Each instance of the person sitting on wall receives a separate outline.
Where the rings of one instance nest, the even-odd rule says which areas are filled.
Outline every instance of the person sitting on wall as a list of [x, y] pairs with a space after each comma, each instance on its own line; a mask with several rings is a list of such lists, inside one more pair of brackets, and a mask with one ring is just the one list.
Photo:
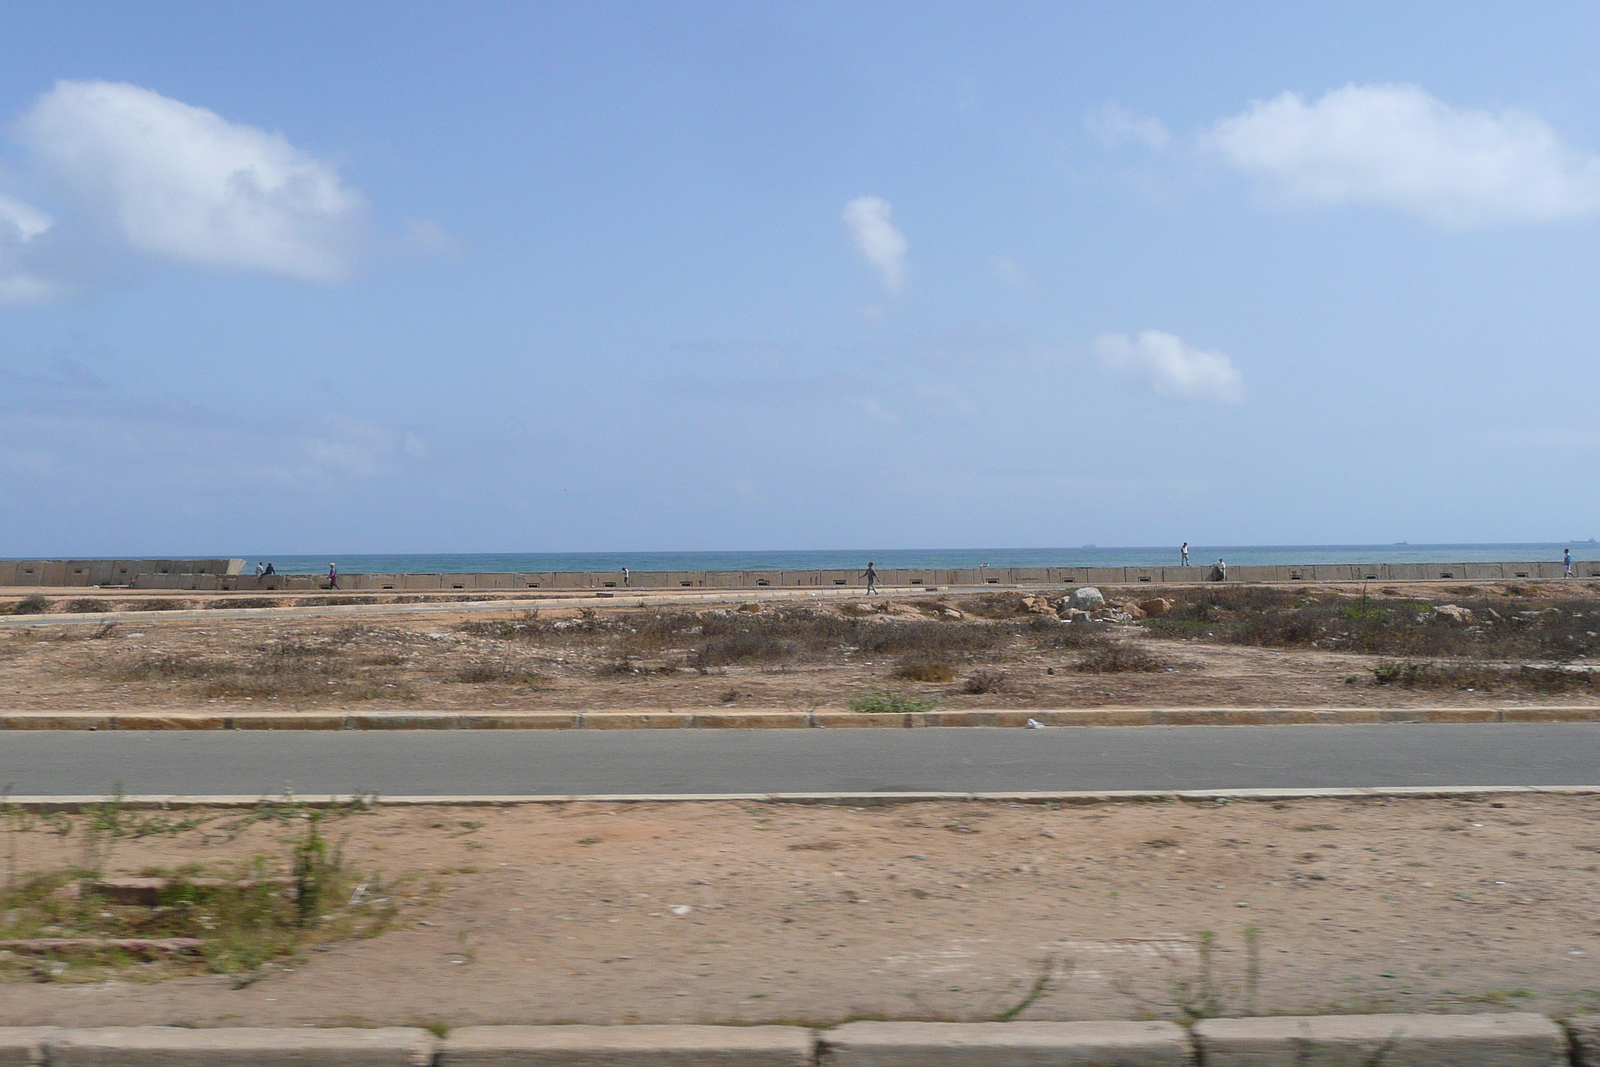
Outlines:
[[265, 569], [261, 572], [262, 576], [270, 576], [275, 575], [275, 566], [270, 562], [266, 564]]

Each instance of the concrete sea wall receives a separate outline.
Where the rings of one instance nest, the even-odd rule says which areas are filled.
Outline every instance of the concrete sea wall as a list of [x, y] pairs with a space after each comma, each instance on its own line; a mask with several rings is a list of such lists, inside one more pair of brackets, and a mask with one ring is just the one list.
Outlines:
[[[377, 591], [649, 590], [795, 588], [865, 588], [859, 570], [635, 571], [625, 580], [620, 572], [531, 572], [348, 574], [339, 576], [342, 590]], [[243, 560], [51, 561], [0, 561], [0, 587], [125, 586], [142, 589], [203, 590], [310, 590], [327, 588], [327, 579], [320, 575], [275, 575], [260, 577], [241, 573]], [[1215, 577], [1210, 566], [1183, 567], [1092, 567], [884, 569], [878, 572], [878, 585], [887, 588], [980, 588], [984, 586], [1159, 585], [1201, 583]], [[1498, 581], [1557, 579], [1564, 573], [1560, 561], [1484, 563], [1402, 563], [1229, 566], [1226, 580], [1237, 583], [1339, 582]], [[1600, 561], [1574, 562], [1575, 575], [1586, 578], [1600, 577]]]
[[46, 587], [143, 586], [146, 581], [176, 579], [222, 578], [240, 574], [245, 563], [242, 559], [133, 559], [129, 560], [48, 560], [0, 561], [0, 587]]

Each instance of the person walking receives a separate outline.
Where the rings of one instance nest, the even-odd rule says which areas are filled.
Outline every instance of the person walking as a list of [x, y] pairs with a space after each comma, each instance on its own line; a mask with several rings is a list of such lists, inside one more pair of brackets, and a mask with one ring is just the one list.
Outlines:
[[328, 577], [330, 590], [340, 590], [337, 568], [335, 563], [330, 562]]
[[623, 580], [623, 584], [626, 588], [630, 583], [630, 572], [628, 567], [625, 566], [621, 568], [621, 575]]
[[1572, 558], [1570, 548], [1564, 549], [1564, 577], [1568, 578], [1573, 577]]
[[877, 595], [876, 584], [877, 577], [873, 562], [869, 561], [865, 572], [861, 576], [866, 579], [867, 591], [869, 595]]
[[1180, 550], [1181, 558], [1181, 565], [1185, 567], [1190, 566], [1189, 557], [1189, 544], [1185, 541], [1181, 546]]

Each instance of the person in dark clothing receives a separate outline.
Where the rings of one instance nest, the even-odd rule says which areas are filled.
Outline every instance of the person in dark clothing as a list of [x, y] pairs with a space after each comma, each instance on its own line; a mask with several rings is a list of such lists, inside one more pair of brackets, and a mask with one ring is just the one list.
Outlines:
[[866, 570], [862, 575], [866, 580], [868, 595], [877, 595], [876, 584], [877, 577], [873, 562], [869, 560]]
[[330, 562], [328, 578], [330, 590], [338, 590], [340, 589], [336, 564]]

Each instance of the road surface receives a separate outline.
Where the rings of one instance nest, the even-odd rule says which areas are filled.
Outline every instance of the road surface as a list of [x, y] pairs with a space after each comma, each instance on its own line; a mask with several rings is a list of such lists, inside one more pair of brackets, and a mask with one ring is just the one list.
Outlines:
[[0, 732], [0, 784], [16, 796], [99, 795], [121, 786], [129, 794], [212, 795], [276, 795], [289, 783], [298, 794], [462, 795], [876, 791], [1139, 790], [1415, 786], [1600, 786], [1600, 723], [1008, 729], [826, 730], [235, 732]]

